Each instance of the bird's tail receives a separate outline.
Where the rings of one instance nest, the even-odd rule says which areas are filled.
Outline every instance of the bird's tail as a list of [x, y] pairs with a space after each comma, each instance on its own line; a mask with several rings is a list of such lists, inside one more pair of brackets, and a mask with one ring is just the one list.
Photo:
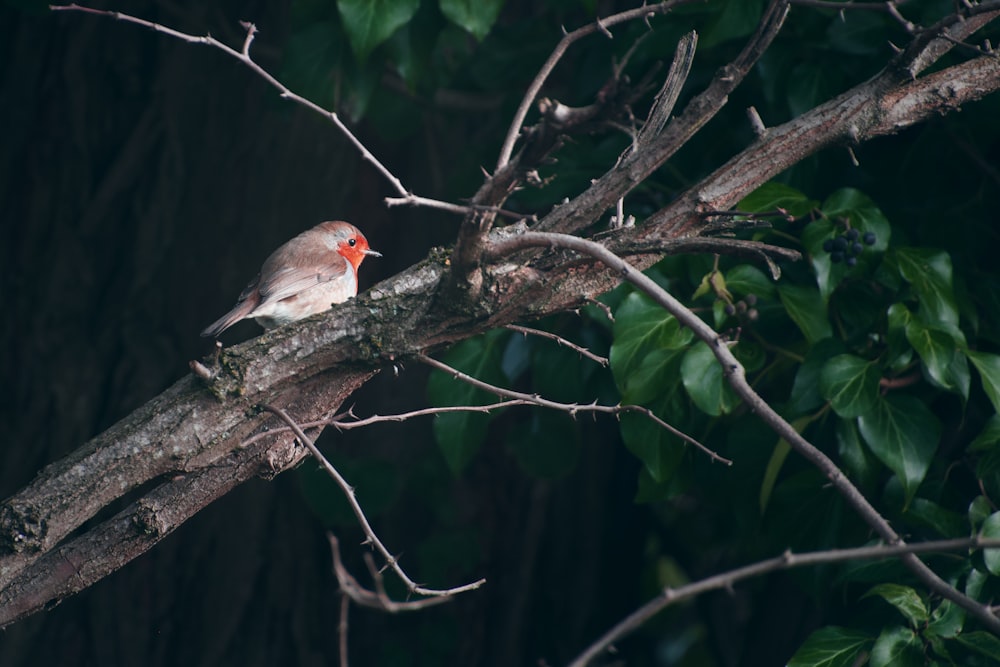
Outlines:
[[224, 331], [239, 321], [247, 318], [254, 309], [256, 305], [252, 299], [247, 299], [238, 303], [232, 310], [204, 329], [201, 333], [201, 337], [217, 337]]

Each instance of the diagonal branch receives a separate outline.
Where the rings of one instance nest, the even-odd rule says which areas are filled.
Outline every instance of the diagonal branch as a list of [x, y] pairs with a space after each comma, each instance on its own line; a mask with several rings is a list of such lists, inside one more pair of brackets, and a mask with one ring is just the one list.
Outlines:
[[[819, 469], [860, 516], [889, 544], [903, 544], [903, 540], [829, 457], [809, 442], [756, 393], [747, 381], [744, 367], [735, 357], [727, 343], [707, 324], [654, 281], [600, 244], [573, 236], [549, 233], [527, 232], [493, 244], [490, 256], [498, 258], [528, 247], [559, 247], [583, 253], [598, 260], [648, 295], [709, 346], [734, 390], [753, 412], [809, 462]], [[900, 559], [928, 588], [966, 609], [994, 633], [1000, 635], [1000, 620], [988, 608], [963, 594], [943, 580], [913, 554], [904, 554]]]
[[310, 100], [295, 93], [253, 60], [250, 54], [250, 48], [257, 30], [254, 24], [246, 22], [240, 23], [247, 33], [241, 50], [237, 50], [209, 35], [197, 36], [118, 11], [101, 10], [72, 3], [68, 5], [49, 5], [50, 11], [74, 11], [107, 17], [145, 27], [192, 44], [204, 44], [218, 49], [241, 62], [277, 90], [280, 96], [311, 110], [327, 119], [344, 135], [365, 161], [369, 162], [390, 184], [403, 201], [452, 213], [464, 214], [468, 212], [467, 207], [413, 195], [402, 183], [357, 137], [340, 118], [336, 112], [328, 110]]
[[399, 565], [397, 557], [391, 554], [375, 533], [357, 499], [353, 488], [334, 466], [330, 463], [296, 422], [282, 409], [265, 403], [262, 408], [274, 414], [286, 422], [302, 445], [307, 448], [313, 457], [342, 490], [369, 543], [373, 546], [404, 584], [410, 593], [431, 597], [449, 597], [478, 588], [486, 582], [484, 578], [465, 585], [447, 589], [432, 589], [421, 586], [412, 580]]
[[667, 587], [657, 596], [630, 614], [603, 635], [570, 663], [570, 667], [585, 667], [614, 643], [632, 632], [652, 617], [667, 607], [711, 590], [728, 589], [740, 581], [776, 571], [808, 566], [856, 560], [880, 560], [924, 553], [956, 551], [1000, 546], [1000, 540], [977, 537], [904, 544], [888, 545], [884, 544], [852, 548], [800, 553], [786, 552], [779, 556], [725, 572], [676, 588]]

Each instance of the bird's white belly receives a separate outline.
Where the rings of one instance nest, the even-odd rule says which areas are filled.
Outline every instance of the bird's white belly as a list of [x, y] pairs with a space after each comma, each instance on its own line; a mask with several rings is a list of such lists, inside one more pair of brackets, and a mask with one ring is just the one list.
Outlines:
[[339, 279], [317, 284], [289, 297], [282, 299], [263, 303], [250, 314], [259, 324], [268, 329], [306, 318], [330, 309], [333, 304], [340, 303], [355, 296], [357, 292], [357, 280], [354, 272], [349, 270], [347, 274]]

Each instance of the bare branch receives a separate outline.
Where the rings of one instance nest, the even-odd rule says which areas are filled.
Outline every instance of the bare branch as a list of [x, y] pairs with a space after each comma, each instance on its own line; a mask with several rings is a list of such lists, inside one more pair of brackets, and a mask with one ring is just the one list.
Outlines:
[[577, 345], [556, 334], [543, 330], [510, 324], [505, 327], [509, 330], [528, 335], [533, 335], [553, 340], [559, 345], [574, 350], [579, 354], [606, 367], [608, 366], [609, 362], [607, 358], [596, 354], [585, 348]]
[[[531, 401], [507, 400], [487, 405], [444, 406], [425, 408], [404, 413], [388, 415], [374, 415], [368, 418], [358, 419], [354, 417], [353, 412], [337, 415], [330, 419], [300, 422], [299, 426], [303, 430], [332, 426], [339, 431], [345, 431], [369, 426], [373, 424], [388, 422], [401, 422], [416, 417], [458, 412], [466, 412], [489, 413], [495, 410], [514, 406], [535, 405]], [[241, 443], [240, 447], [245, 447], [260, 440], [276, 434], [293, 431], [290, 427], [278, 427], [250, 436]], [[344, 420], [347, 416], [352, 417], [351, 421]]]
[[[730, 64], [722, 68], [706, 88], [689, 102], [682, 113], [670, 121], [662, 132], [650, 141], [646, 150], [630, 154], [615, 167], [596, 180], [593, 186], [570, 202], [555, 209], [538, 224], [539, 230], [567, 233], [585, 227], [662, 165], [728, 103], [728, 96], [741, 82], [780, 31], [788, 10], [787, 0], [772, 0], [767, 7], [755, 32], [749, 39], [740, 53]], [[729, 206], [716, 206], [717, 210]]]
[[[568, 235], [533, 232], [525, 232], [493, 244], [490, 254], [493, 258], [504, 256], [528, 246], [561, 247], [587, 254], [600, 261], [644, 292], [687, 327], [713, 351], [728, 381], [747, 406], [801, 455], [821, 471], [861, 517], [889, 544], [903, 544], [903, 540], [885, 519], [832, 461], [821, 451], [809, 442], [754, 391], [746, 379], [745, 369], [732, 353], [729, 346], [712, 328], [655, 282], [599, 243]], [[948, 584], [914, 555], [904, 554], [901, 561], [929, 588], [967, 610], [995, 633], [1000, 634], [1000, 620], [985, 606], [966, 596]]]
[[347, 570], [343, 564], [339, 548], [339, 542], [333, 533], [326, 533], [330, 544], [333, 562], [333, 569], [343, 595], [348, 599], [363, 607], [379, 610], [392, 614], [411, 611], [416, 611], [450, 601], [451, 596], [439, 596], [401, 602], [394, 601], [386, 594], [382, 575], [374, 565], [369, 553], [364, 554], [366, 564], [375, 584], [376, 590], [372, 591], [364, 588]]
[[549, 400], [534, 394], [528, 394], [498, 387], [464, 373], [444, 363], [422, 354], [417, 354], [416, 358], [427, 365], [450, 374], [460, 380], [485, 391], [504, 397], [522, 400], [544, 407], [565, 412], [572, 416], [579, 412], [590, 412], [617, 415], [627, 412], [635, 412], [645, 416], [677, 437], [701, 450], [713, 460], [732, 466], [732, 461], [716, 453], [695, 439], [664, 421], [647, 408], [638, 405], [608, 406], [594, 404], [561, 403]]
[[601, 19], [564, 35], [530, 84], [514, 116], [501, 149], [495, 170], [499, 171], [509, 164], [515, 144], [529, 110], [545, 82], [568, 48], [575, 42], [598, 31], [610, 35], [608, 27], [640, 18], [645, 19], [656, 14], [663, 14], [690, 0], [669, 0], [653, 5], [646, 5]]
[[675, 51], [675, 55], [665, 81], [655, 98], [646, 119], [635, 140], [635, 144], [639, 150], [646, 145], [652, 137], [658, 136], [669, 119], [681, 90], [688, 77], [694, 58], [697, 42], [697, 34], [693, 31], [686, 34], [681, 38]]
[[570, 667], [584, 667], [614, 643], [634, 631], [653, 616], [672, 604], [694, 597], [710, 590], [729, 589], [737, 582], [775, 571], [822, 564], [855, 560], [879, 560], [920, 553], [956, 551], [973, 548], [990, 548], [1000, 546], [1000, 540], [978, 537], [892, 545], [882, 544], [862, 547], [811, 552], [797, 554], [787, 551], [782, 555], [722, 573], [676, 588], [666, 588], [657, 596], [632, 613], [613, 627], [570, 663]]
[[292, 91], [251, 58], [250, 47], [257, 30], [254, 24], [241, 21], [241, 25], [246, 31], [246, 36], [241, 50], [237, 50], [209, 35], [197, 36], [182, 32], [151, 21], [120, 12], [90, 8], [73, 3], [68, 5], [49, 5], [51, 11], [76, 11], [101, 16], [105, 16], [151, 29], [189, 43], [209, 45], [222, 51], [243, 63], [279, 91], [279, 95], [317, 113], [332, 122], [336, 127], [358, 151], [364, 160], [368, 161], [391, 185], [403, 202], [460, 214], [466, 214], [466, 207], [441, 201], [413, 195], [402, 183], [357, 137], [339, 117], [337, 113], [326, 109]]
[[353, 488], [332, 464], [328, 461], [295, 421], [283, 409], [263, 403], [262, 408], [274, 414], [286, 422], [295, 434], [301, 444], [305, 446], [329, 476], [333, 478], [344, 493], [368, 541], [379, 553], [390, 567], [402, 581], [411, 593], [431, 597], [447, 597], [478, 588], [485, 582], [485, 578], [465, 585], [447, 589], [432, 589], [426, 588], [411, 580], [398, 563], [397, 558], [390, 553], [375, 533], [356, 498]]

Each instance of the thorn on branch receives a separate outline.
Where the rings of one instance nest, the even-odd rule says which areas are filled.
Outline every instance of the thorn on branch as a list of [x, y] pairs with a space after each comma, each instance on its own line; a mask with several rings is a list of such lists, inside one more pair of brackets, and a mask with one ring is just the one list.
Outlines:
[[767, 129], [762, 120], [758, 112], [754, 106], [747, 107], [747, 114], [751, 125], [751, 129], [758, 138], [764, 138], [767, 133]]

